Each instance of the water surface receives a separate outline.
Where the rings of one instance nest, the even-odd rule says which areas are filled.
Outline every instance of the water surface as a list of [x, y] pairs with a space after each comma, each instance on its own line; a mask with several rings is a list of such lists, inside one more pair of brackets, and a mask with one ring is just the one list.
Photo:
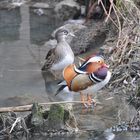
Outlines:
[[[48, 98], [45, 90], [44, 80], [43, 80], [40, 69], [43, 61], [46, 54], [45, 48], [42, 47], [45, 41], [47, 41], [50, 37], [50, 35], [54, 29], [55, 29], [60, 25], [55, 23], [55, 17], [52, 16], [51, 11], [46, 15], [39, 16], [38, 14], [33, 11], [37, 8], [30, 7], [29, 5], [23, 5], [20, 7], [9, 10], [6, 8], [1, 8], [0, 11], [0, 68], [0, 97], [2, 101], [7, 98], [17, 96], [15, 97], [23, 96], [21, 97], [35, 97], [41, 101], [45, 101], [44, 97]], [[1, 102], [0, 106], [2, 106], [3, 103]], [[31, 102], [33, 99], [31, 98]], [[14, 105], [14, 100], [13, 103]]]

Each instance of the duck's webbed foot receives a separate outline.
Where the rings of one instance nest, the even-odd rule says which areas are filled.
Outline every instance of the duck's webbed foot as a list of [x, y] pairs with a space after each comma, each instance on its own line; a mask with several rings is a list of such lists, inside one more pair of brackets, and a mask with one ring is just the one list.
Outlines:
[[96, 106], [96, 102], [95, 99], [92, 99], [92, 95], [87, 94], [87, 100], [86, 98], [81, 92], [80, 94], [82, 103], [84, 107], [88, 109], [88, 108], [92, 108], [92, 109]]
[[87, 101], [88, 107], [94, 108], [96, 105], [96, 100], [92, 98], [92, 95], [87, 94]]
[[88, 108], [88, 104], [87, 103], [84, 95], [80, 92], [81, 101], [84, 107], [87, 108]]

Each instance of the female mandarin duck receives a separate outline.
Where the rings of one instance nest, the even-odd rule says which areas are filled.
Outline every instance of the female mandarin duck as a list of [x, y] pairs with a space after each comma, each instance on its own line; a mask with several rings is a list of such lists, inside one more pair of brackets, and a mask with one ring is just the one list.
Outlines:
[[87, 98], [88, 104], [85, 103], [85, 98], [83, 94], [86, 93], [90, 93], [88, 92], [94, 93], [96, 92], [105, 86], [109, 81], [111, 77], [111, 73], [108, 69], [108, 67], [105, 63], [103, 57], [99, 55], [100, 56], [96, 55], [96, 56], [89, 57], [79, 68], [75, 68], [77, 67], [73, 64], [72, 64], [68, 66], [64, 69], [63, 74], [64, 80], [67, 82], [64, 82], [64, 81], [60, 83], [61, 87], [58, 89], [57, 94], [61, 91], [66, 89], [67, 88], [70, 90], [68, 91], [79, 92], [80, 92], [81, 96], [81, 100], [85, 107], [87, 107], [93, 104], [94, 102], [94, 101], [91, 97], [91, 95], [87, 94]]
[[46, 61], [43, 67], [42, 66], [42, 71], [46, 71], [49, 70], [56, 76], [54, 73], [60, 71], [62, 72], [64, 68], [70, 64], [72, 64], [74, 61], [74, 54], [69, 44], [67, 43], [66, 38], [68, 35], [75, 36], [75, 35], [70, 32], [66, 29], [59, 29], [55, 34], [55, 38], [57, 41], [57, 46], [49, 51], [46, 57]]

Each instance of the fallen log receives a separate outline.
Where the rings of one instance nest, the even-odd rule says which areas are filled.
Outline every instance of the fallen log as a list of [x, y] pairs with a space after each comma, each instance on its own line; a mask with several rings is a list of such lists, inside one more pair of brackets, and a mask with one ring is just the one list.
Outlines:
[[[22, 112], [31, 111], [32, 107], [32, 104], [28, 105], [19, 106], [9, 107], [0, 107], [0, 113], [11, 112]], [[49, 110], [49, 105], [58, 104], [74, 103], [78, 103], [76, 104], [83, 103], [80, 101], [63, 101], [59, 102], [52, 102], [44, 103], [40, 103], [38, 104], [45, 107], [45, 110], [47, 110], [47, 106], [48, 104], [48, 108]], [[101, 103], [96, 103], [99, 104]], [[86, 104], [86, 101], [85, 102]]]

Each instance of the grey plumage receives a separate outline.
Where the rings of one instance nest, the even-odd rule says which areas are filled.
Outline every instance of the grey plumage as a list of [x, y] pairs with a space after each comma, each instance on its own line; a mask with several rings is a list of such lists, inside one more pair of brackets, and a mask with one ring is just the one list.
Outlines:
[[[55, 53], [55, 48], [54, 48], [50, 50], [46, 56], [45, 60], [46, 58], [46, 61], [43, 66], [42, 69], [42, 71], [44, 71], [51, 68], [52, 64], [56, 63], [56, 60], [58, 60], [57, 56], [58, 57]], [[56, 58], [54, 59], [51, 58]]]
[[42, 69], [42, 71], [53, 70], [57, 70], [57, 68], [60, 69], [64, 69], [64, 67], [72, 63], [73, 63], [74, 59], [74, 55], [72, 50], [68, 43], [67, 44], [66, 37], [71, 33], [68, 30], [64, 29], [59, 29], [55, 34], [55, 38], [57, 41], [57, 46], [49, 51], [45, 59], [46, 59], [46, 61], [43, 66]]

